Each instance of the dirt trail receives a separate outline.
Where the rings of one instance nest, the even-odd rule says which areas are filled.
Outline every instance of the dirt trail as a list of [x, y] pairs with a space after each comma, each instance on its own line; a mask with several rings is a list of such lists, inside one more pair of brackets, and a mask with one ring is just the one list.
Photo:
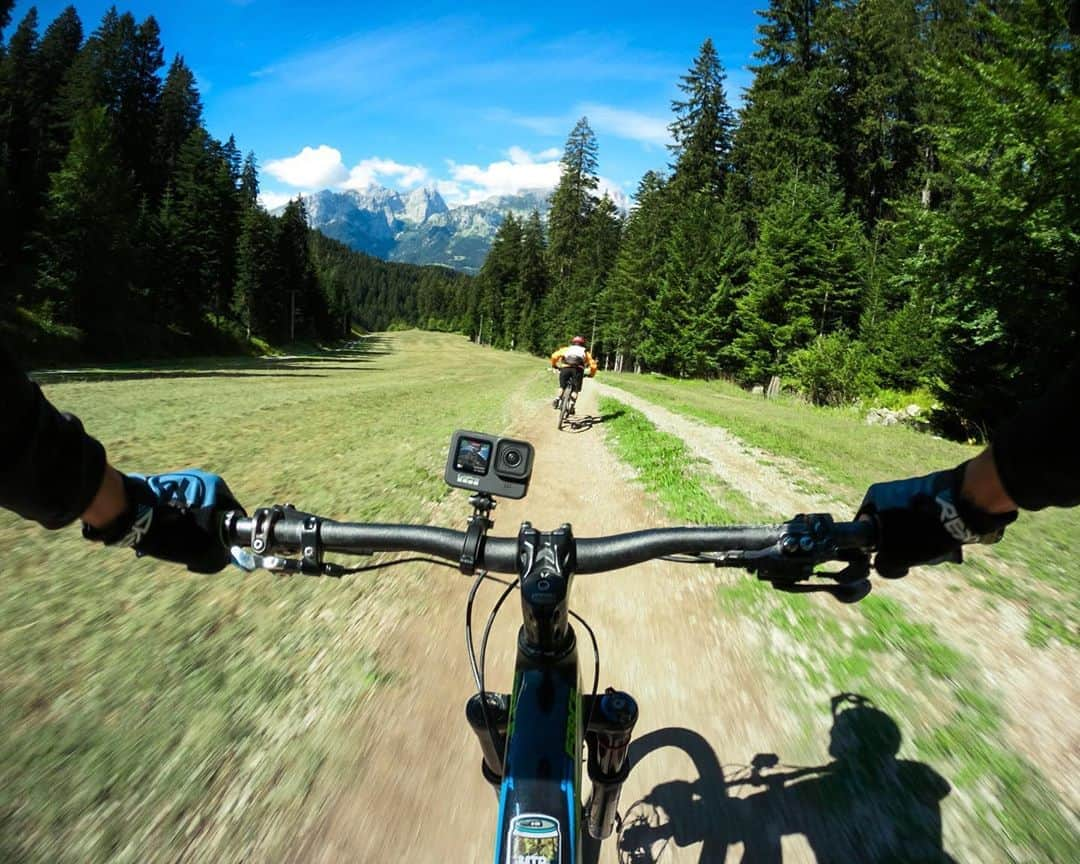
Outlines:
[[[715, 587], [720, 577], [709, 569], [656, 563], [603, 576], [580, 576], [575, 583], [572, 607], [594, 626], [601, 651], [601, 685], [625, 688], [637, 698], [642, 713], [635, 735], [635, 766], [624, 789], [620, 808], [627, 820], [622, 836], [604, 842], [598, 862], [726, 864], [743, 860], [869, 860], [867, 850], [910, 828], [881, 815], [912, 789], [911, 772], [918, 772], [920, 789], [933, 787], [932, 771], [915, 763], [893, 763], [891, 779], [876, 778], [878, 801], [868, 789], [856, 798], [838, 800], [828, 772], [813, 771], [809, 783], [766, 794], [755, 788], [726, 788], [756, 753], [778, 753], [782, 761], [808, 734], [803, 721], [785, 711], [783, 695], [769, 691], [759, 627], [715, 615]], [[490, 862], [497, 808], [494, 793], [481, 778], [479, 749], [463, 718], [464, 702], [474, 690], [463, 642], [463, 621], [468, 579], [434, 567], [424, 580], [429, 592], [424, 613], [383, 630], [378, 657], [394, 680], [371, 691], [348, 734], [359, 744], [346, 781], [338, 783], [331, 806], [297, 842], [288, 860], [299, 862]], [[515, 404], [512, 430], [536, 445], [537, 459], [530, 493], [523, 502], [499, 502], [494, 534], [512, 535], [523, 518], [545, 529], [570, 520], [580, 538], [664, 523], [632, 481], [632, 473], [607, 451], [596, 399], [604, 389], [589, 382], [577, 410], [595, 419], [575, 433], [557, 432], [551, 405]], [[719, 430], [691, 422], [616, 390], [615, 397], [642, 408], [657, 425], [679, 433], [725, 480], [777, 514], [815, 508], [838, 509], [836, 500], [804, 494], [792, 481], [793, 476], [820, 488], [819, 479], [795, 465], [761, 465], [761, 456]], [[508, 691], [519, 611], [516, 594], [507, 601], [489, 646], [488, 687]], [[1069, 764], [1073, 712], [1039, 712], [1059, 735], [1055, 756]], [[928, 846], [926, 861], [941, 853], [936, 811], [909, 807]], [[810, 734], [822, 766], [830, 763], [829, 719], [826, 707]], [[463, 524], [467, 511], [463, 493], [433, 519], [440, 524]], [[493, 585], [481, 589], [473, 621], [478, 630], [501, 589]], [[1075, 707], [1075, 685], [1054, 673], [1055, 698]], [[1009, 660], [993, 664], [1003, 671], [1020, 651], [1034, 651], [1018, 637], [1009, 637]], [[587, 636], [578, 629], [583, 675], [590, 681], [591, 659]], [[912, 601], [904, 584], [887, 588]], [[1021, 723], [1009, 730], [1022, 740]], [[950, 617], [959, 607], [951, 594]]]
[[[317, 826], [298, 841], [290, 860], [309, 862], [490, 862], [496, 816], [496, 797], [480, 776], [478, 747], [462, 716], [465, 700], [474, 691], [463, 642], [463, 620], [468, 581], [451, 570], [432, 569], [427, 613], [384, 635], [380, 659], [395, 672], [395, 682], [376, 689], [362, 707], [353, 733], [361, 748], [353, 776]], [[601, 652], [601, 684], [622, 687], [636, 696], [642, 713], [635, 737], [664, 729], [670, 731], [642, 739], [659, 746], [638, 763], [623, 791], [623, 810], [662, 783], [716, 782], [720, 762], [747, 763], [754, 753], [782, 748], [786, 732], [754, 659], [752, 635], [713, 617], [715, 574], [706, 568], [658, 564], [601, 576], [582, 576], [575, 582], [573, 608], [594, 626]], [[578, 536], [590, 536], [661, 524], [622, 466], [604, 448], [602, 423], [575, 433], [556, 432], [552, 408], [534, 404], [517, 407], [514, 428], [537, 446], [537, 460], [529, 495], [523, 502], [499, 502], [494, 534], [512, 534], [523, 517], [546, 529], [570, 520]], [[514, 635], [520, 618], [515, 594], [507, 603], [489, 647], [488, 687], [508, 691], [512, 671]], [[684, 826], [679, 842], [667, 842], [663, 862], [723, 861], [702, 848], [710, 829]], [[585, 388], [577, 414], [597, 416], [595, 389]], [[814, 856], [785, 839], [786, 861], [814, 861]], [[478, 624], [499, 594], [494, 587], [480, 591]], [[587, 635], [579, 634], [584, 676], [591, 678], [591, 659]], [[599, 861], [618, 862], [616, 840], [608, 840]], [[465, 506], [449, 518], [464, 519]], [[705, 785], [706, 797], [721, 790]]]
[[[874, 592], [897, 598], [946, 638], [973, 657], [1006, 709], [1009, 744], [1036, 765], [1074, 811], [1080, 812], [1080, 726], [1076, 720], [1080, 706], [1080, 682], [1075, 675], [1075, 651], [1059, 644], [1037, 649], [1026, 641], [1027, 612], [1018, 604], [997, 597], [992, 607], [984, 594], [967, 585], [962, 577], [951, 571], [927, 568], [916, 572], [915, 577], [895, 581], [875, 580]], [[800, 486], [819, 489], [830, 485], [800, 463], [752, 448], [725, 430], [686, 418], [623, 390], [598, 384], [595, 390], [642, 411], [659, 429], [681, 437], [695, 454], [704, 459], [719, 478], [755, 502], [783, 517], [799, 512], [828, 511], [836, 513], [852, 512], [858, 501], [805, 492]], [[979, 548], [966, 552], [970, 557], [986, 554]]]

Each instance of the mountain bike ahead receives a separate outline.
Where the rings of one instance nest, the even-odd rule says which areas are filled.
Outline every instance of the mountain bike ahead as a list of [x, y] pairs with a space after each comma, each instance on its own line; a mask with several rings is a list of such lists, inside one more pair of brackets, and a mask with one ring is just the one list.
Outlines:
[[[855, 602], [870, 592], [868, 552], [875, 544], [874, 527], [868, 522], [842, 523], [824, 514], [799, 516], [774, 526], [662, 528], [588, 539], [576, 539], [569, 524], [545, 532], [524, 521], [516, 538], [489, 537], [494, 494], [521, 499], [527, 490], [534, 454], [527, 442], [461, 431], [454, 433], [445, 471], [448, 484], [472, 491], [473, 513], [464, 532], [429, 526], [337, 522], [280, 505], [256, 510], [250, 518], [237, 511], [225, 515], [222, 534], [233, 547], [234, 560], [244, 568], [335, 577], [419, 559], [454, 567], [474, 578], [466, 606], [466, 647], [478, 691], [466, 703], [466, 717], [480, 743], [483, 776], [498, 789], [498, 821], [493, 864], [581, 864], [583, 830], [598, 841], [610, 836], [615, 824], [620, 793], [630, 767], [626, 757], [639, 708], [631, 695], [609, 688], [600, 693], [598, 648], [590, 627], [568, 607], [574, 575], [602, 573], [655, 559], [746, 569], [778, 589], [791, 592], [826, 591], [843, 602]], [[492, 621], [513, 590], [520, 591], [522, 617], [511, 693], [488, 692], [484, 685], [484, 662]], [[487, 620], [477, 656], [470, 617], [477, 589], [491, 572], [513, 574]], [[582, 692], [573, 617], [589, 634], [596, 659], [590, 694]], [[437, 558], [406, 558], [350, 568], [323, 560], [326, 552], [362, 555], [384, 552], [410, 552]], [[819, 563], [845, 561], [845, 570], [817, 573]], [[582, 801], [582, 761], [590, 779], [589, 799]]]
[[557, 429], [562, 430], [566, 424], [569, 417], [574, 414], [577, 396], [579, 391], [574, 388], [574, 382], [572, 378], [563, 386], [557, 401], [559, 413]]

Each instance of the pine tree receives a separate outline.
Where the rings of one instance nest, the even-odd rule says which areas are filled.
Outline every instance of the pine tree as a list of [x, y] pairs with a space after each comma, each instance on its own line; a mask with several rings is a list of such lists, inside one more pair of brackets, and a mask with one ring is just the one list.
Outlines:
[[107, 12], [81, 52], [65, 88], [65, 113], [71, 115], [99, 105], [106, 107], [113, 125], [122, 164], [132, 175], [137, 188], [155, 200], [161, 195], [159, 172], [155, 169], [156, 155], [153, 147], [147, 144], [156, 140], [158, 107], [161, 85], [158, 73], [163, 64], [159, 27], [152, 16], [139, 25], [130, 13], [119, 14], [114, 7]]
[[603, 300], [605, 311], [602, 332], [605, 343], [615, 355], [614, 364], [617, 371], [633, 367], [634, 361], [640, 358], [640, 347], [644, 338], [644, 319], [646, 311], [659, 289], [659, 276], [665, 261], [665, 241], [669, 232], [672, 213], [664, 177], [650, 171], [643, 176], [635, 196], [636, 205], [629, 215], [616, 260], [604, 291]]
[[733, 157], [742, 183], [741, 194], [751, 202], [756, 210], [766, 205], [788, 178], [797, 175], [806, 178], [823, 171], [829, 173], [834, 151], [820, 129], [819, 119], [825, 107], [828, 83], [819, 73], [822, 51], [818, 0], [770, 0], [768, 9], [760, 13], [764, 20], [758, 27], [758, 50], [754, 55], [761, 63], [753, 68], [755, 77], [746, 95], [734, 144]]
[[563, 341], [573, 332], [577, 333], [591, 320], [589, 276], [584, 267], [583, 239], [597, 202], [595, 191], [598, 187], [596, 138], [586, 118], [582, 117], [571, 132], [565, 146], [559, 183], [553, 193], [548, 218], [548, 250], [551, 286], [542, 311], [543, 325], [542, 337], [545, 345]]
[[815, 336], [838, 332], [856, 332], [864, 301], [867, 250], [858, 219], [843, 209], [842, 194], [825, 184], [791, 180], [761, 216], [760, 235], [754, 251], [746, 294], [738, 300], [738, 316], [742, 330], [730, 348], [743, 380], [756, 383], [782, 371], [793, 352], [810, 344]]
[[549, 255], [552, 266], [552, 274], [557, 283], [564, 283], [571, 278], [578, 254], [581, 235], [595, 205], [595, 191], [598, 187], [596, 138], [585, 117], [581, 117], [567, 139], [561, 163], [562, 169], [559, 182], [552, 195], [550, 212], [548, 217], [549, 235]]
[[987, 430], [1015, 410], [1016, 403], [1040, 391], [1075, 353], [1080, 327], [1080, 194], [1075, 180], [1080, 174], [1080, 124], [1077, 113], [1080, 61], [1063, 7], [1048, 0], [1019, 0], [1002, 6], [998, 13], [983, 9], [975, 20], [982, 46], [970, 57], [936, 63], [929, 76], [933, 99], [945, 122], [933, 127], [933, 147], [941, 169], [932, 182], [936, 207], [912, 203], [903, 216], [909, 252], [898, 273], [922, 287], [933, 306], [941, 353], [940, 398], [967, 434]]
[[237, 249], [237, 274], [233, 305], [234, 313], [244, 327], [249, 338], [253, 335], [271, 339], [287, 329], [288, 308], [284, 301], [285, 295], [278, 281], [280, 274], [275, 257], [276, 231], [275, 219], [259, 207], [249, 207], [243, 213]]
[[[618, 255], [624, 221], [611, 198], [605, 193], [593, 210], [582, 237], [579, 274], [575, 282], [576, 294], [572, 298], [569, 307], [577, 317], [577, 327], [587, 337], [594, 356], [598, 356], [607, 346], [603, 345], [603, 329], [606, 319], [606, 306], [603, 301], [604, 291]], [[598, 332], [602, 338], [597, 341]]]
[[34, 91], [38, 106], [38, 147], [36, 155], [36, 185], [42, 197], [48, 189], [48, 175], [59, 168], [71, 138], [70, 119], [63, 114], [62, 95], [64, 83], [76, 59], [83, 40], [82, 24], [74, 8], [69, 6], [49, 25], [42, 37], [37, 58]]
[[277, 239], [277, 256], [281, 270], [280, 284], [290, 312], [288, 319], [284, 323], [288, 330], [277, 333], [277, 338], [283, 340], [316, 335], [320, 325], [321, 305], [321, 296], [309, 246], [309, 230], [306, 210], [303, 199], [299, 197], [288, 203], [280, 218]]
[[38, 108], [33, 87], [38, 56], [37, 11], [32, 7], [23, 18], [12, 35], [0, 69], [0, 130], [3, 134], [2, 144], [3, 172], [0, 176], [0, 224], [5, 228], [0, 233], [0, 284], [8, 295], [13, 289], [16, 278], [23, 265], [23, 253], [32, 224], [36, 203], [34, 166], [36, 147], [35, 131], [38, 124]]
[[155, 140], [157, 149], [156, 158], [161, 188], [170, 182], [175, 171], [180, 150], [195, 129], [201, 125], [202, 107], [193, 73], [185, 64], [182, 55], [176, 55], [168, 71], [159, 101]]
[[258, 203], [259, 185], [257, 163], [254, 152], [249, 152], [245, 158], [241, 169], [239, 190], [241, 206], [247, 208], [255, 207]]
[[714, 377], [726, 368], [725, 355], [736, 333], [736, 295], [745, 277], [746, 247], [738, 217], [706, 191], [699, 191], [684, 203], [675, 217], [666, 241], [657, 294], [649, 304], [644, 329], [647, 334], [640, 347], [642, 358], [651, 366], [679, 376]]
[[[3, 31], [7, 26], [10, 21], [10, 14], [16, 0], [0, 0], [0, 36], [2, 36]], [[2, 39], [0, 39], [0, 50], [3, 46]]]
[[[512, 213], [508, 212], [499, 226], [486, 259], [477, 278], [479, 298], [477, 313], [483, 320], [484, 336], [489, 344], [509, 348], [516, 342], [524, 300], [521, 290], [519, 275], [521, 244], [521, 225]], [[476, 325], [479, 334], [481, 324], [478, 318]]]
[[135, 214], [126, 174], [121, 170], [110, 123], [104, 107], [85, 112], [76, 119], [71, 147], [60, 170], [53, 175], [46, 215], [40, 281], [66, 321], [85, 329], [88, 347], [102, 356], [114, 356], [129, 340], [127, 329], [132, 313], [129, 288], [131, 268], [130, 238]]
[[822, 55], [816, 71], [827, 95], [818, 127], [835, 155], [835, 169], [847, 200], [871, 228], [886, 211], [887, 203], [905, 194], [918, 180], [920, 142], [916, 129], [918, 122], [918, 73], [927, 64], [916, 7], [910, 0], [861, 0], [857, 3], [823, 4], [819, 13]]
[[222, 147], [222, 156], [225, 162], [231, 182], [234, 188], [239, 188], [242, 166], [242, 157], [239, 149], [237, 146], [234, 135], [230, 135], [226, 142]]
[[173, 188], [176, 227], [184, 256], [179, 283], [183, 285], [184, 297], [178, 305], [187, 328], [201, 328], [204, 314], [211, 313], [219, 320], [229, 307], [235, 263], [235, 246], [239, 231], [239, 205], [227, 165], [219, 154], [220, 145], [209, 137], [201, 126], [193, 131], [179, 153]]
[[688, 73], [681, 77], [679, 88], [685, 95], [685, 99], [672, 101], [672, 108], [677, 118], [669, 126], [674, 142], [671, 147], [675, 155], [673, 185], [680, 195], [704, 191], [718, 197], [723, 195], [727, 176], [730, 170], [730, 154], [735, 123], [734, 114], [727, 101], [724, 88], [725, 72], [711, 39], [706, 39]]
[[534, 353], [544, 353], [545, 346], [541, 340], [542, 321], [541, 314], [544, 300], [549, 290], [546, 244], [544, 229], [538, 210], [533, 210], [524, 225], [522, 231], [519, 276], [524, 302], [520, 318], [521, 348]]

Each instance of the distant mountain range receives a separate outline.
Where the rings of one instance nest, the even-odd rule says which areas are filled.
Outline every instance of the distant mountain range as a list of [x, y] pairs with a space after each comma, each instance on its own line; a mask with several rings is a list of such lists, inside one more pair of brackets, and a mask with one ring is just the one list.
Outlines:
[[[406, 194], [373, 184], [362, 191], [322, 191], [304, 196], [310, 226], [358, 251], [391, 261], [419, 264], [438, 264], [469, 273], [479, 272], [496, 232], [508, 212], [524, 220], [535, 208], [545, 221], [549, 210], [550, 190], [536, 189], [524, 190], [512, 195], [496, 196], [475, 204], [449, 207], [434, 187], [423, 187]], [[624, 198], [614, 203], [625, 212], [628, 203]]]
[[434, 187], [422, 187], [405, 194], [373, 184], [363, 191], [321, 191], [304, 197], [310, 225], [330, 237], [344, 243], [354, 249], [386, 260], [418, 264], [439, 264], [470, 273], [476, 273], [483, 264], [496, 232], [508, 212], [525, 219], [535, 208], [545, 220], [549, 209], [550, 190], [523, 190], [517, 194], [494, 197], [479, 203], [450, 208]]

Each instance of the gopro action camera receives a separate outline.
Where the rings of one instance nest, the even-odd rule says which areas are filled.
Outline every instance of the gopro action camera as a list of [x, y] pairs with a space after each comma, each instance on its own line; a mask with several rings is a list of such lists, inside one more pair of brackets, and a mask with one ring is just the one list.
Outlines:
[[515, 499], [523, 498], [527, 491], [533, 463], [534, 449], [528, 442], [462, 430], [457, 430], [452, 437], [444, 477], [446, 483], [453, 487]]

